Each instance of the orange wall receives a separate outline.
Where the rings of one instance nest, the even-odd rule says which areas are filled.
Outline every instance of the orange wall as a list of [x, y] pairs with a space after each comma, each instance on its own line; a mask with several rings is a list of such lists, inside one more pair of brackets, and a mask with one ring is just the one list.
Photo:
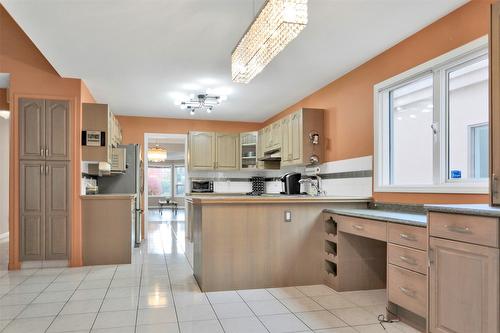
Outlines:
[[0, 88], [0, 110], [9, 110], [9, 106], [7, 96], [7, 89], [5, 88]]
[[117, 116], [122, 128], [123, 140], [125, 144], [129, 144], [133, 143], [144, 144], [144, 133], [151, 133], [178, 134], [184, 134], [190, 131], [206, 131], [229, 132], [237, 132], [254, 131], [260, 128], [261, 124], [257, 123], [218, 121], [197, 120], [165, 118], [142, 117], [126, 116]]
[[10, 180], [9, 187], [10, 196], [9, 209], [9, 269], [20, 269], [19, 252], [19, 165], [18, 160], [19, 152], [18, 129], [18, 98], [24, 97], [62, 99], [70, 101], [71, 112], [72, 140], [73, 144], [71, 160], [72, 164], [72, 188], [71, 247], [70, 264], [74, 266], [82, 265], [81, 250], [80, 186], [81, 164], [80, 133], [81, 129], [81, 106], [82, 100], [93, 100], [90, 93], [81, 80], [61, 78], [50, 64], [0, 4], [0, 72], [11, 74], [9, 93], [11, 116]]
[[[465, 5], [413, 35], [386, 51], [271, 118], [266, 121], [266, 125], [302, 107], [321, 108], [326, 110], [325, 119], [325, 129], [327, 142], [326, 161], [333, 161], [364, 156], [373, 155], [374, 146], [373, 135], [373, 86], [378, 83], [436, 57], [487, 34], [489, 30], [489, 1], [474, 1]], [[488, 195], [409, 194], [405, 193], [374, 193], [374, 200], [392, 202], [438, 203], [475, 202], [488, 203]]]

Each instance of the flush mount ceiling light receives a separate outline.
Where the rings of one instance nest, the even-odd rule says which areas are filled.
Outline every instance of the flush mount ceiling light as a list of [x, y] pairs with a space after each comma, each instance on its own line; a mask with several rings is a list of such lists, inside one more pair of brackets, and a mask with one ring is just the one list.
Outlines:
[[167, 159], [167, 150], [163, 148], [162, 149], [159, 145], [155, 145], [155, 147], [151, 148], [148, 149], [148, 161], [157, 163], [160, 162], [165, 162]]
[[307, 0], [267, 0], [261, 10], [237, 45], [231, 55], [232, 67], [232, 81], [239, 83], [248, 83], [258, 74], [263, 70], [265, 66], [295, 38], [305, 27], [308, 21], [307, 6]]
[[224, 96], [211, 95], [207, 93], [201, 93], [196, 95], [192, 94], [185, 100], [177, 100], [175, 103], [181, 107], [181, 109], [185, 109], [189, 110], [191, 115], [194, 115], [197, 110], [204, 110], [208, 113], [211, 113], [213, 109], [223, 101], [227, 99], [227, 97], [223, 95]]
[[0, 117], [4, 118], [5, 119], [9, 119], [10, 117], [10, 111], [6, 110], [1, 110], [0, 113]]

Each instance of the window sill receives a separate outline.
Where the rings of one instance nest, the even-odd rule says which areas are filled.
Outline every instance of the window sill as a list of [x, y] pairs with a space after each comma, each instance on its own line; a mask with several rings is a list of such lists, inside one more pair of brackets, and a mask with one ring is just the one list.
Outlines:
[[489, 194], [489, 188], [487, 184], [476, 184], [478, 185], [468, 184], [469, 185], [463, 184], [458, 185], [456, 184], [445, 184], [447, 185], [425, 186], [374, 186], [374, 192], [386, 192], [409, 193], [426, 193], [449, 194]]

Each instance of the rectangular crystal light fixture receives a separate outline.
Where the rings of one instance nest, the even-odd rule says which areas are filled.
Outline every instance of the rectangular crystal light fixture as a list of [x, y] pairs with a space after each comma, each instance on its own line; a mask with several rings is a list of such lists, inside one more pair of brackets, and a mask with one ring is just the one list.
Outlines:
[[237, 45], [233, 52], [231, 57], [232, 63], [232, 81], [240, 83], [248, 83], [258, 74], [263, 70], [266, 65], [296, 37], [306, 26], [308, 18], [307, 11], [307, 0], [267, 0], [261, 10]]

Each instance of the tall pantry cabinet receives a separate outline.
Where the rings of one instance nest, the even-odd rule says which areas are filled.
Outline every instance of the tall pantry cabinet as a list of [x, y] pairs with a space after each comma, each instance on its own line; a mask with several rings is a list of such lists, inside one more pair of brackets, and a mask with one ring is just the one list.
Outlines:
[[20, 194], [20, 255], [22, 261], [68, 259], [69, 249], [70, 190], [70, 110], [68, 101], [58, 100], [28, 99], [23, 98], [19, 99], [19, 124]]

